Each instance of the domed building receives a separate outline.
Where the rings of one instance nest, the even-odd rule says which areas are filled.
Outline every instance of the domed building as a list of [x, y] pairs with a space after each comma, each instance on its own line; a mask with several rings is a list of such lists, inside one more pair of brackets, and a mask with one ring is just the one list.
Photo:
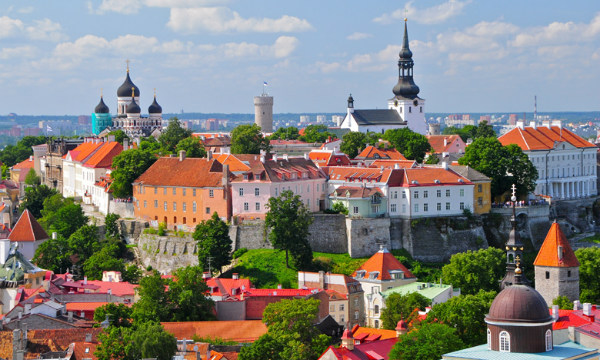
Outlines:
[[111, 117], [108, 106], [105, 104], [102, 96], [92, 115], [92, 132], [97, 135], [104, 131], [109, 131], [122, 130], [131, 138], [146, 137], [161, 131], [162, 129], [162, 108], [157, 102], [155, 92], [153, 102], [148, 109], [148, 116], [142, 116], [140, 104], [140, 90], [131, 79], [128, 64], [127, 69], [126, 77], [123, 83], [117, 90], [117, 116]]

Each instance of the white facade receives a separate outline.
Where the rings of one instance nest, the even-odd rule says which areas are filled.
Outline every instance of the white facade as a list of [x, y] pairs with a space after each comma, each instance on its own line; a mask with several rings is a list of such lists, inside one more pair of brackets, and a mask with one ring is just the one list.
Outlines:
[[463, 185], [416, 186], [406, 187], [391, 187], [389, 190], [388, 211], [390, 217], [414, 218], [425, 217], [452, 216], [462, 216], [465, 209], [474, 210], [473, 198], [474, 185], [470, 183]]
[[428, 126], [427, 125], [425, 117], [425, 100], [420, 98], [400, 100], [395, 98], [393, 98], [388, 101], [388, 108], [397, 111], [402, 119], [407, 122], [408, 128], [417, 133], [422, 135], [426, 135]]

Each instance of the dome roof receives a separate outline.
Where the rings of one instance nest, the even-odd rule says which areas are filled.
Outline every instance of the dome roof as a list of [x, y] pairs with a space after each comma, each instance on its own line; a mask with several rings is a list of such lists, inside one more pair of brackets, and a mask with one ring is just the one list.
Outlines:
[[125, 80], [123, 84], [118, 88], [117, 95], [119, 97], [130, 97], [132, 93], [132, 87], [134, 90], [135, 97], [140, 97], [140, 92], [138, 87], [131, 81], [129, 74], [127, 71], [127, 75]]
[[418, 86], [413, 82], [412, 76], [408, 77], [400, 77], [398, 82], [393, 89], [393, 93], [398, 97], [412, 99], [416, 98], [420, 90]]
[[149, 106], [148, 111], [149, 114], [162, 114], [162, 107], [158, 104], [156, 100], [156, 96], [155, 95], [153, 103]]
[[102, 95], [99, 104], [95, 107], [95, 111], [94, 112], [98, 114], [103, 113], [108, 113], [110, 112], [108, 106], [104, 103]]
[[486, 318], [486, 322], [495, 321], [523, 323], [542, 323], [552, 320], [547, 304], [541, 294], [534, 289], [525, 285], [518, 284], [507, 287], [498, 294], [491, 305], [489, 313]]
[[136, 103], [134, 98], [132, 98], [132, 101], [127, 105], [126, 112], [128, 114], [137, 114], [141, 113], [141, 110], [138, 104]]

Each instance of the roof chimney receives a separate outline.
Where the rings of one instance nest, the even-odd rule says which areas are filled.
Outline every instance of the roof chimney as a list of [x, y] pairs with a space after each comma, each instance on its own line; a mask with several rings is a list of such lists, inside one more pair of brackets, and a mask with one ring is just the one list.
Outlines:
[[278, 284], [277, 287], [277, 289], [282, 289], [282, 285], [280, 284]]
[[90, 333], [86, 333], [85, 338], [85, 342], [89, 342], [88, 343], [92, 342], [92, 334]]
[[210, 273], [208, 272], [204, 272], [202, 276], [202, 279], [207, 280], [211, 278]]
[[444, 170], [448, 170], [448, 163], [447, 161], [443, 161], [442, 163], [442, 167]]
[[529, 126], [534, 129], [536, 129], [536, 121], [530, 121], [530, 122]]
[[524, 128], [524, 121], [522, 120], [518, 120], [516, 124], [516, 127], [523, 130]]
[[288, 161], [289, 159], [288, 158], [288, 154], [283, 154], [283, 160]]
[[273, 161], [276, 162], [277, 162], [278, 158], [278, 155], [277, 154], [273, 154], [272, 157]]
[[179, 160], [180, 162], [184, 160], [185, 160], [186, 156], [186, 151], [184, 150], [180, 150], [179, 153]]
[[343, 341], [341, 346], [351, 351], [354, 350], [354, 340], [352, 334], [349, 329], [345, 329], [343, 335], [341, 339]]
[[84, 276], [83, 284], [86, 285], [87, 285], [88, 281], [87, 283], [87, 276]]
[[559, 306], [557, 305], [552, 305], [552, 317], [554, 322], [556, 322], [558, 320], [559, 316]]
[[447, 141], [448, 142], [446, 137], [444, 137], [444, 147], [448, 146], [447, 145]]
[[324, 271], [319, 271], [319, 288], [321, 289], [325, 289], [325, 282], [324, 278], [325, 274]]
[[232, 275], [232, 279], [235, 280], [239, 280], [239, 274], [237, 273], [233, 273]]
[[129, 148], [129, 140], [126, 136], [124, 139], [123, 137], [123, 148], [124, 150], [128, 150]]
[[305, 160], [309, 160], [309, 154], [308, 153], [304, 153], [304, 158]]
[[73, 313], [74, 312], [70, 311], [68, 313], [68, 322], [71, 323], [73, 322]]
[[591, 303], [584, 303], [583, 306], [583, 314], [587, 316], [591, 316], [592, 315], [591, 308]]
[[580, 304], [581, 304], [579, 300], [575, 300], [574, 303], [573, 310], [579, 310]]
[[261, 163], [262, 163], [264, 164], [266, 160], [265, 156], [266, 155], [262, 154], [261, 153], [260, 158]]
[[407, 333], [408, 329], [406, 322], [402, 319], [397, 323], [396, 329], [395, 327], [397, 337], [399, 337]]
[[400, 169], [400, 167], [398, 163], [395, 163], [394, 165], [394, 169]]

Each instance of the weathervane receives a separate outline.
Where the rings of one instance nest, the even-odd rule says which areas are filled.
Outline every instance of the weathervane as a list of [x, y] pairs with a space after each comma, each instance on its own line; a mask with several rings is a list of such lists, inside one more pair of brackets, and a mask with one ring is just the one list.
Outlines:
[[129, 68], [130, 60], [128, 59], [126, 59], [127, 69], [127, 73], [129, 73]]

